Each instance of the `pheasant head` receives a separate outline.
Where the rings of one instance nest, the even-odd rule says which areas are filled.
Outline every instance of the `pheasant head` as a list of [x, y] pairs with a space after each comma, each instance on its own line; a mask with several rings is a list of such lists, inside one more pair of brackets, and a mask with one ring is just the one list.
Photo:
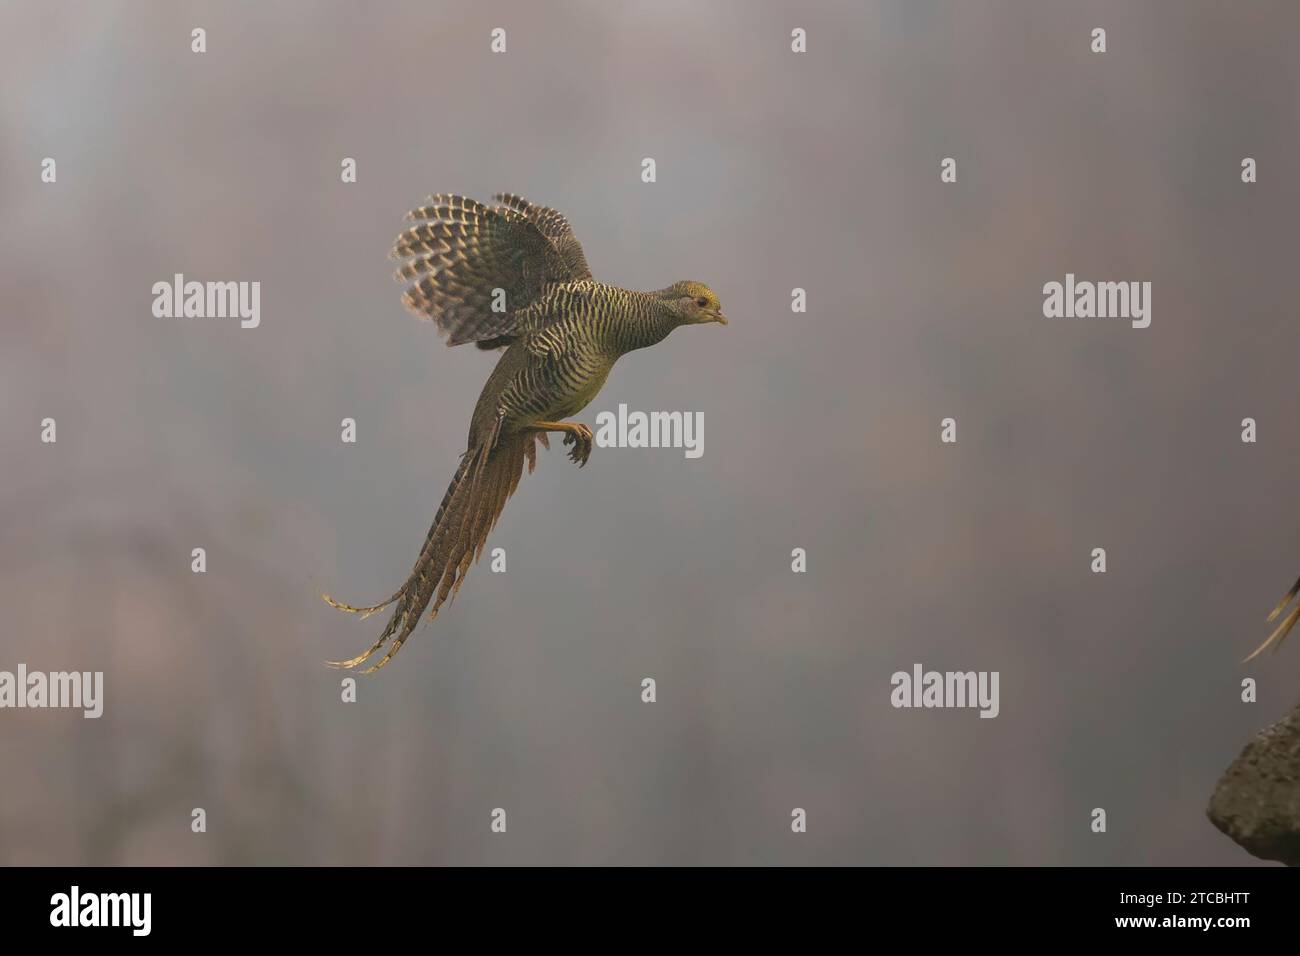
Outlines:
[[665, 299], [682, 324], [702, 324], [715, 322], [726, 325], [728, 321], [721, 311], [718, 297], [706, 284], [697, 281], [683, 280], [661, 291], [660, 295]]

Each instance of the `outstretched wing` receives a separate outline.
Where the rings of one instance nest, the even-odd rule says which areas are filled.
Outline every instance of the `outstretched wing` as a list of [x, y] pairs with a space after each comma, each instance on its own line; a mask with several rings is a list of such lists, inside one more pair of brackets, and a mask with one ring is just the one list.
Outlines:
[[581, 246], [562, 214], [511, 195], [498, 196], [503, 205], [490, 207], [464, 196], [436, 195], [406, 216], [417, 223], [404, 231], [396, 240], [390, 256], [403, 261], [394, 276], [407, 284], [402, 301], [414, 314], [434, 320], [452, 346], [472, 341], [491, 348], [511, 342], [519, 315], [552, 284], [591, 277]]
[[556, 210], [535, 204], [518, 195], [507, 193], [497, 193], [494, 198], [506, 207], [522, 215], [535, 225], [557, 251], [564, 263], [569, 279], [591, 279], [592, 275], [587, 263], [584, 252], [567, 219]]

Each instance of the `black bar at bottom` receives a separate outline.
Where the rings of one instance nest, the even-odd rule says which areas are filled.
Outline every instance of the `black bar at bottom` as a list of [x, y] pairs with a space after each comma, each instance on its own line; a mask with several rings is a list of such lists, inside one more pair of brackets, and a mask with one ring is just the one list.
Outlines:
[[532, 942], [543, 943], [562, 925], [565, 939], [612, 932], [659, 938], [674, 925], [725, 932], [731, 940], [780, 932], [802, 934], [806, 943], [831, 933], [923, 932], [926, 943], [946, 939], [1009, 940], [1096, 936], [1181, 939], [1194, 934], [1227, 941], [1238, 933], [1280, 934], [1294, 928], [1300, 882], [1283, 866], [1230, 869], [1137, 869], [739, 868], [619, 869], [269, 868], [13, 868], [0, 870], [0, 916], [7, 941], [76, 935], [79, 944], [137, 937], [169, 941], [234, 942], [288, 934], [297, 944], [363, 942], [406, 934], [431, 940], [430, 931], [488, 933], [496, 943], [511, 930], [540, 934]]

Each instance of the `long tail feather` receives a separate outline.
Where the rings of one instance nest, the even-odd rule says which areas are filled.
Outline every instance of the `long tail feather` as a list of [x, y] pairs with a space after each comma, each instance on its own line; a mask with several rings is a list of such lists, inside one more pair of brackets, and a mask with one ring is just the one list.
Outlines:
[[[1267, 639], [1247, 657], [1243, 659], [1243, 663], [1249, 662], [1262, 653], [1271, 646], [1275, 652], [1279, 649], [1292, 629], [1300, 618], [1300, 605], [1297, 605], [1277, 626]], [[1280, 614], [1300, 592], [1300, 578], [1292, 587], [1268, 616], [1266, 622], [1273, 622]]]
[[389, 647], [379, 661], [361, 672], [369, 674], [383, 667], [398, 652], [426, 612], [432, 620], [442, 605], [459, 590], [470, 564], [480, 558], [488, 536], [518, 484], [526, 461], [531, 466], [535, 460], [537, 433], [529, 432], [504, 436], [495, 433], [465, 454], [447, 491], [411, 573], [403, 587], [384, 603], [361, 609], [325, 598], [334, 606], [350, 612], [372, 613], [391, 604], [396, 604], [386, 627], [373, 645], [351, 660], [326, 662], [331, 666], [350, 669], [365, 663], [387, 643]]
[[1271, 635], [1257, 648], [1249, 655], [1243, 659], [1243, 663], [1249, 662], [1262, 653], [1271, 646], [1275, 652], [1279, 649], [1289, 633], [1300, 618], [1300, 605], [1297, 605], [1278, 625]]
[[1300, 578], [1296, 582], [1267, 617], [1267, 622], [1273, 621], [1281, 612], [1296, 596], [1300, 591]]

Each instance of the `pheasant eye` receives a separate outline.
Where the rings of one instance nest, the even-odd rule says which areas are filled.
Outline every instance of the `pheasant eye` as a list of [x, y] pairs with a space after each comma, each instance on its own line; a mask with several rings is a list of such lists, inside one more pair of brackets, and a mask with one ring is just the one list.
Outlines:
[[701, 297], [696, 300], [697, 305], [702, 308], [707, 307], [708, 303], [708, 299]]

